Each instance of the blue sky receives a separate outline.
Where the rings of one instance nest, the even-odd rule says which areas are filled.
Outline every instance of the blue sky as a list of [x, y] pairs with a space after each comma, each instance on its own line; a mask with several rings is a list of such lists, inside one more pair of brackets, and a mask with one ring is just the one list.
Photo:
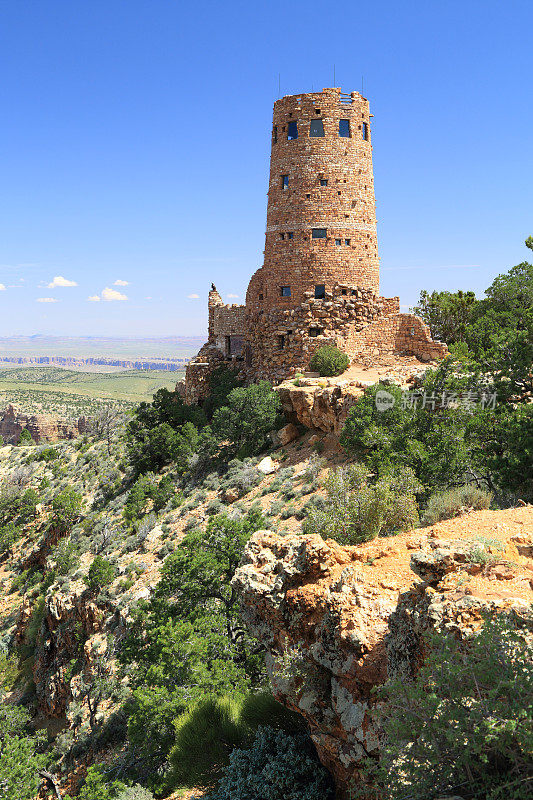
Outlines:
[[240, 302], [251, 274], [262, 263], [272, 107], [281, 73], [281, 95], [321, 89], [335, 82], [345, 90], [360, 89], [362, 76], [374, 116], [373, 137], [382, 294], [400, 294], [404, 307], [416, 302], [420, 289], [473, 288], [480, 294], [496, 275], [528, 257], [522, 241], [533, 232], [533, 47], [533, 6], [529, 0], [476, 0], [340, 2], [179, 2], [167, 0], [2, 0], [0, 7], [0, 153], [0, 314], [0, 334], [192, 335], [204, 332], [206, 295], [212, 280], [229, 301]]

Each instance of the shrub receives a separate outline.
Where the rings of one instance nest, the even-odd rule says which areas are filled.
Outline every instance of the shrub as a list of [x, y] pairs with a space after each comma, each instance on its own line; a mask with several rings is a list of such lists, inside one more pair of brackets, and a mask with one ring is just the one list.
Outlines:
[[80, 559], [75, 544], [67, 539], [62, 539], [55, 548], [52, 554], [52, 558], [55, 563], [54, 568], [58, 575], [62, 576], [66, 576], [75, 572], [79, 565]]
[[470, 510], [480, 510], [489, 508], [492, 501], [493, 495], [472, 485], [466, 485], [447, 491], [433, 494], [430, 498], [422, 520], [424, 524], [431, 525], [439, 521], [452, 518]]
[[20, 433], [19, 440], [18, 444], [22, 446], [29, 445], [34, 445], [35, 443], [31, 435], [30, 431], [25, 427]]
[[139, 784], [122, 789], [116, 796], [115, 800], [154, 800], [153, 794], [147, 789]]
[[11, 551], [13, 546], [20, 537], [21, 533], [19, 529], [12, 522], [0, 527], [0, 557]]
[[47, 463], [55, 460], [59, 458], [59, 454], [58, 450], [52, 447], [44, 447], [40, 452], [36, 454], [35, 459], [37, 461], [41, 461]]
[[92, 593], [96, 593], [111, 583], [115, 576], [115, 569], [109, 561], [98, 554], [93, 561], [89, 569], [88, 574], [85, 580], [86, 584]]
[[172, 768], [172, 781], [185, 786], [212, 786], [229, 762], [232, 751], [235, 747], [250, 747], [260, 726], [267, 724], [274, 728], [290, 732], [301, 731], [304, 726], [300, 717], [287, 709], [265, 691], [241, 696], [204, 699], [190, 707], [175, 720], [175, 743], [170, 756]]
[[301, 735], [292, 736], [270, 727], [265, 727], [258, 730], [252, 747], [247, 750], [235, 750], [230, 757], [230, 763], [216, 790], [209, 795], [209, 800], [254, 800], [259, 797], [263, 800], [326, 800], [334, 796], [331, 778], [325, 768], [320, 765], [309, 737]]
[[407, 467], [403, 471], [387, 474], [372, 484], [368, 470], [363, 465], [354, 465], [344, 468], [340, 468], [330, 472], [325, 485], [327, 496], [326, 504], [311, 504], [303, 527], [306, 533], [317, 533], [325, 538], [330, 537], [342, 543], [354, 544], [366, 541], [377, 536], [390, 534], [413, 527], [418, 521], [418, 512], [415, 494], [422, 489], [411, 471]]
[[345, 371], [349, 364], [349, 357], [335, 346], [326, 345], [319, 348], [312, 357], [310, 363], [310, 370], [318, 372], [322, 377], [339, 375]]
[[531, 796], [531, 755], [533, 748], [531, 721], [533, 710], [533, 646], [527, 631], [530, 620], [503, 614], [486, 621], [479, 633], [462, 642], [453, 635], [433, 634], [422, 649], [428, 656], [414, 679], [408, 679], [404, 673], [393, 677], [380, 693], [383, 704], [385, 741], [379, 764], [373, 770], [380, 796], [392, 800], [408, 797], [417, 800], [459, 793], [465, 797], [478, 800], [524, 800]]

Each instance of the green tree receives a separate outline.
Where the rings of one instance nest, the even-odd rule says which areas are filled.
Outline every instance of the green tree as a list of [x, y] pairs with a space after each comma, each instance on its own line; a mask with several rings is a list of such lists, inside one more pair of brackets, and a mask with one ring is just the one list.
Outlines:
[[175, 736], [173, 722], [190, 704], [210, 696], [241, 695], [262, 679], [262, 647], [248, 636], [239, 619], [238, 598], [229, 583], [241, 559], [243, 549], [251, 533], [265, 525], [260, 514], [252, 512], [241, 519], [230, 519], [225, 516], [212, 517], [205, 531], [197, 530], [188, 533], [163, 565], [160, 580], [149, 601], [139, 604], [119, 654], [119, 659], [127, 672], [134, 691], [127, 707], [129, 737], [142, 751], [151, 770], [162, 769]]
[[67, 533], [76, 522], [80, 519], [83, 502], [82, 495], [72, 488], [74, 487], [68, 486], [54, 497], [52, 504], [53, 514], [51, 524], [55, 531], [61, 534]]
[[447, 291], [435, 291], [429, 292], [422, 290], [420, 295], [419, 304], [412, 309], [412, 313], [416, 314], [429, 326], [434, 339], [445, 342], [450, 345], [465, 340], [466, 329], [472, 318], [477, 302], [474, 292], [459, 290], [455, 293]]
[[46, 756], [40, 750], [44, 739], [43, 735], [31, 736], [27, 731], [29, 716], [25, 709], [17, 706], [0, 704], [0, 796], [6, 800], [33, 800], [37, 793], [41, 780], [38, 772], [45, 767], [47, 762]]
[[525, 800], [531, 796], [533, 765], [533, 734], [531, 724], [533, 713], [533, 650], [527, 629], [528, 621], [512, 615], [501, 615], [491, 620], [487, 620], [479, 633], [462, 642], [453, 635], [435, 634], [417, 651], [427, 654], [422, 668], [410, 679], [404, 671], [390, 679], [381, 694], [386, 743], [379, 762], [373, 771], [379, 787], [379, 796], [391, 800], [399, 800], [407, 795], [414, 800], [457, 793], [469, 798], [483, 800]]
[[208, 419], [211, 419], [216, 409], [227, 405], [228, 397], [231, 391], [242, 386], [242, 381], [238, 378], [238, 374], [235, 369], [223, 365], [214, 369], [209, 378], [209, 393], [202, 407]]
[[261, 452], [266, 446], [269, 440], [269, 435], [280, 422], [281, 401], [278, 393], [273, 391], [269, 383], [264, 381], [245, 387], [233, 389], [227, 397], [227, 405], [215, 411], [212, 422], [213, 431], [220, 440], [228, 443], [225, 448], [227, 454], [236, 454], [240, 456], [251, 455]]
[[114, 580], [116, 573], [115, 569], [109, 561], [98, 554], [94, 559], [89, 569], [88, 574], [85, 580], [86, 584], [91, 592], [95, 594], [110, 584]]

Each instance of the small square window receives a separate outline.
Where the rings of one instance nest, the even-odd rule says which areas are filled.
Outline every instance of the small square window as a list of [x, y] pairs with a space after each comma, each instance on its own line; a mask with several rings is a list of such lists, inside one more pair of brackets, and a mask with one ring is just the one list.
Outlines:
[[323, 123], [322, 119], [313, 119], [310, 123], [310, 137], [324, 137], [324, 130]]
[[368, 140], [368, 124], [365, 122], [363, 122], [362, 127], [362, 135], [364, 140]]
[[327, 186], [328, 184], [328, 180], [326, 179], [320, 179], [320, 185], [323, 186]]
[[262, 293], [261, 292], [258, 296], [259, 301], [263, 301], [264, 297]]
[[322, 331], [320, 328], [316, 327], [311, 327], [309, 330], [309, 336], [314, 338], [320, 335], [321, 335]]
[[339, 137], [346, 138], [350, 138], [351, 135], [350, 130], [350, 121], [347, 119], [340, 119], [339, 122]]
[[315, 113], [318, 114], [322, 113], [321, 112], [321, 110], [319, 109], [315, 109]]
[[347, 289], [342, 289], [341, 292], [342, 295], [346, 296], [347, 294]]
[[282, 297], [290, 297], [291, 295], [291, 287], [289, 286], [282, 286], [280, 292]]
[[337, 246], [341, 246], [341, 239], [335, 239], [335, 245]]
[[345, 239], [345, 245], [348, 246], [350, 245], [351, 241], [350, 239]]
[[280, 237], [283, 241], [285, 239], [285, 235], [284, 233], [280, 233]]
[[287, 136], [287, 140], [294, 140], [298, 138], [298, 129], [296, 121], [291, 121], [288, 123]]
[[351, 295], [354, 296], [356, 295], [356, 290], [351, 290]]
[[310, 194], [306, 194], [306, 199], [310, 199], [311, 195]]
[[281, 188], [284, 190], [288, 188], [289, 186], [289, 176], [287, 175], [282, 175], [281, 178]]
[[273, 128], [273, 142], [276, 143], [277, 143], [278, 137], [278, 132], [277, 125], [274, 125]]
[[323, 239], [327, 238], [327, 229], [323, 228], [313, 228], [312, 231], [312, 238], [315, 239]]
[[294, 237], [294, 233], [292, 232], [288, 232], [287, 235], [288, 239], [293, 239]]
[[325, 285], [315, 285], [315, 291], [314, 293], [315, 299], [321, 299], [325, 298]]

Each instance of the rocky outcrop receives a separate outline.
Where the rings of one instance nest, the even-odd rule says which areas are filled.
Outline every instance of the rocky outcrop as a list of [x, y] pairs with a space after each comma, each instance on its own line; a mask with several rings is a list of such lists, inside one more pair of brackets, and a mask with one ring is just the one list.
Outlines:
[[80, 675], [89, 662], [91, 645], [94, 636], [104, 629], [104, 614], [84, 588], [80, 587], [79, 591], [68, 593], [54, 592], [46, 598], [42, 625], [36, 648], [33, 672], [39, 711], [47, 717], [64, 717], [74, 692], [76, 680], [71, 680], [70, 670], [73, 664], [78, 663]]
[[76, 422], [59, 420], [45, 415], [27, 415], [16, 409], [12, 404], [8, 404], [4, 411], [0, 413], [0, 434], [7, 443], [18, 444], [22, 430], [27, 429], [35, 442], [53, 442], [63, 439], [73, 439], [86, 431], [88, 423], [83, 416]]
[[266, 645], [268, 670], [276, 697], [305, 717], [321, 760], [334, 774], [339, 797], [347, 797], [350, 781], [356, 780], [363, 758], [380, 754], [380, 731], [376, 721], [374, 688], [393, 674], [413, 674], [421, 660], [421, 636], [427, 630], [453, 630], [463, 638], [481, 626], [483, 615], [509, 609], [527, 609], [533, 599], [531, 545], [533, 537], [533, 506], [516, 509], [477, 512], [427, 528], [346, 548], [316, 535], [282, 537], [265, 530], [253, 534], [232, 584], [242, 595], [244, 618], [249, 631]]
[[283, 410], [287, 418], [296, 421], [310, 429], [316, 429], [328, 432], [340, 432], [345, 422], [350, 409], [365, 390], [347, 382], [327, 382], [324, 378], [321, 383], [317, 379], [304, 379], [293, 381], [285, 381], [276, 388], [280, 395]]

